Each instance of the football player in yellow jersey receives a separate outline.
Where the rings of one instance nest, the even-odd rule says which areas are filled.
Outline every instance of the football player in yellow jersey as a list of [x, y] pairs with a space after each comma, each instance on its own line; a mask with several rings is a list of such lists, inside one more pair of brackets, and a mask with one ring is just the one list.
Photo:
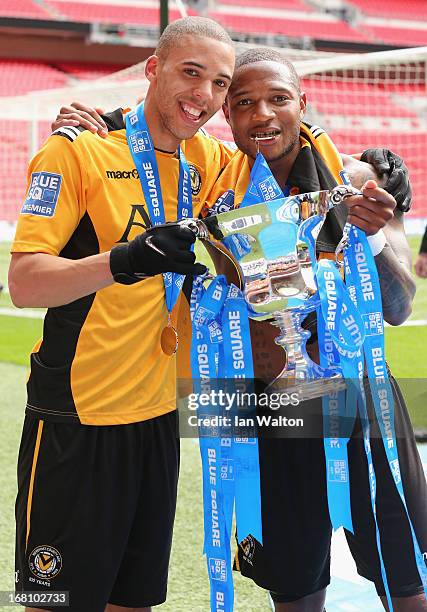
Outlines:
[[[204, 272], [191, 249], [194, 239], [190, 231], [175, 224], [167, 226], [157, 220], [176, 221], [179, 214], [198, 215], [212, 185], [230, 157], [229, 149], [198, 130], [223, 104], [234, 71], [234, 49], [230, 37], [217, 23], [200, 17], [177, 21], [164, 31], [154, 55], [147, 60], [146, 76], [150, 83], [144, 107], [126, 117], [120, 110], [106, 117], [111, 136], [105, 141], [88, 131], [69, 126], [52, 135], [30, 163], [27, 196], [19, 217], [8, 280], [12, 299], [17, 307], [47, 307], [43, 336], [32, 352], [26, 413], [18, 465], [16, 591], [68, 592], [70, 612], [149, 610], [165, 600], [179, 466], [179, 443], [176, 424], [175, 301], [184, 276]], [[55, 610], [59, 595], [34, 602], [32, 609]]]
[[[252, 540], [244, 542], [238, 552], [238, 564], [243, 574], [272, 592], [276, 610], [317, 612], [323, 609], [326, 585], [329, 581], [330, 524], [325, 491], [325, 470], [322, 440], [260, 440], [260, 454], [263, 515], [264, 547]], [[238, 58], [237, 67], [224, 109], [240, 150], [220, 176], [207, 200], [208, 207], [239, 205], [249, 184], [249, 173], [256, 154], [257, 142], [281, 187], [308, 191], [330, 186], [324, 182], [337, 180], [342, 163], [334, 148], [321, 129], [300, 124], [306, 104], [294, 69], [281, 55], [269, 50], [253, 50]], [[408, 250], [398, 217], [408, 206], [408, 186], [401, 174], [401, 160], [384, 150], [371, 150], [363, 156], [374, 164], [380, 174], [390, 174], [387, 187], [396, 194], [398, 209], [393, 218], [394, 200], [372, 183], [366, 184], [366, 194], [378, 201], [356, 198], [350, 212], [350, 220], [375, 235], [383, 226], [393, 248], [386, 246], [376, 258], [383, 282], [382, 289], [386, 318], [397, 324], [408, 315], [413, 294], [413, 283], [407, 270]], [[353, 507], [357, 530], [354, 538], [348, 538], [359, 572], [375, 582], [379, 593], [383, 596], [367, 489], [365, 459], [360, 439], [352, 443], [354, 490], [362, 493], [354, 496]], [[421, 592], [413, 562], [409, 559], [411, 546], [397, 498], [392, 498], [386, 511], [383, 527], [386, 534], [402, 533], [395, 553], [388, 549], [393, 578], [391, 585], [395, 605], [418, 610], [423, 608]], [[398, 413], [398, 430], [408, 438], [404, 468], [410, 491], [410, 505], [420, 517], [425, 514], [424, 493], [415, 495], [414, 484], [424, 480], [405, 407], [401, 401]], [[259, 366], [258, 373], [269, 379], [283, 367], [272, 339], [278, 332], [254, 335], [253, 349]], [[77, 104], [62, 109], [54, 126], [83, 123], [92, 130], [102, 129], [102, 119], [90, 108]], [[366, 164], [360, 164], [348, 156], [343, 156], [343, 162], [353, 181], [361, 187], [369, 179], [378, 178]], [[323, 252], [333, 251], [339, 238], [339, 225], [330, 222], [323, 236]], [[381, 498], [389, 495], [391, 486], [381, 450], [374, 441], [374, 451], [385, 481], [379, 484]], [[266, 353], [266, 348], [272, 358], [265, 365], [256, 353]], [[315, 156], [316, 177], [307, 168]], [[388, 512], [395, 516], [393, 525]]]

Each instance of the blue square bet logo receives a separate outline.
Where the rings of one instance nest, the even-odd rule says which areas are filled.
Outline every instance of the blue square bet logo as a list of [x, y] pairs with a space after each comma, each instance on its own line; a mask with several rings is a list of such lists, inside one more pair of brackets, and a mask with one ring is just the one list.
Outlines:
[[210, 576], [212, 580], [216, 580], [222, 582], [226, 582], [227, 578], [227, 572], [226, 561], [223, 559], [211, 558], [210, 556], [209, 561], [209, 570]]
[[149, 135], [147, 131], [142, 130], [135, 132], [130, 135], [130, 141], [132, 152], [136, 154], [144, 152], [151, 151], [153, 147], [152, 146]]
[[31, 182], [26, 199], [21, 210], [21, 214], [29, 214], [46, 217], [53, 217], [60, 192], [62, 181], [62, 175], [48, 172], [34, 172], [31, 177]]
[[278, 187], [275, 183], [275, 181], [268, 177], [265, 181], [260, 182], [258, 186], [261, 192], [262, 197], [264, 201], [268, 201], [273, 200], [282, 196], [282, 194]]

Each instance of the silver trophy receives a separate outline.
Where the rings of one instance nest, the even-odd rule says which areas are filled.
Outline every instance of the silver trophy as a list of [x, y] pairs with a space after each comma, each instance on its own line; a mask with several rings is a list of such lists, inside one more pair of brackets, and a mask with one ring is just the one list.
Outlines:
[[[342, 377], [336, 370], [323, 368], [312, 360], [307, 353], [306, 343], [311, 333], [301, 327], [301, 318], [318, 307], [319, 301], [313, 270], [315, 256], [315, 243], [324, 222], [327, 212], [347, 198], [362, 193], [349, 186], [339, 186], [335, 189], [302, 194], [231, 210], [203, 219], [190, 219], [179, 222], [192, 230], [212, 254], [212, 249], [219, 249], [234, 265], [240, 285], [249, 308], [249, 316], [254, 319], [268, 320], [281, 331], [274, 341], [286, 351], [286, 365], [279, 375], [269, 386], [270, 391], [298, 392], [301, 401], [323, 396], [344, 387]], [[336, 250], [337, 266], [339, 252], [344, 248], [346, 239], [344, 235]]]

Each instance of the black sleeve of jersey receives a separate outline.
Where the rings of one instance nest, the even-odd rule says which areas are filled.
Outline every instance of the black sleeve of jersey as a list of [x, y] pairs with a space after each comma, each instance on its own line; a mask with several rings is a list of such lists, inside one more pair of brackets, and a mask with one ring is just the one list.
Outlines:
[[118, 108], [113, 111], [106, 113], [101, 116], [107, 126], [108, 131], [113, 131], [120, 130], [125, 128], [125, 123], [123, 117], [123, 112], [122, 108]]
[[[125, 121], [124, 121], [122, 109], [119, 108], [111, 112], [105, 114], [101, 116], [107, 126], [109, 132], [125, 129]], [[53, 132], [53, 136], [61, 136], [72, 142], [74, 142], [81, 133], [88, 129], [80, 125], [79, 125], [77, 126], [64, 126], [59, 128]]]
[[422, 241], [420, 247], [420, 253], [426, 253], [427, 255], [427, 225], [422, 239]]

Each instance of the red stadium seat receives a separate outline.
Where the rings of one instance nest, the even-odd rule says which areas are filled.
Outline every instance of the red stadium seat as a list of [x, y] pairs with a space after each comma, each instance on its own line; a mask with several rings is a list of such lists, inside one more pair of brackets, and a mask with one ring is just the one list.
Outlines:
[[38, 4], [37, 4], [31, 0], [13, 0], [12, 2], [9, 0], [0, 0], [0, 16], [7, 17], [19, 17], [37, 19], [52, 19], [52, 16]]
[[[128, 6], [124, 5], [86, 3], [82, 2], [62, 1], [49, 0], [48, 4], [68, 19], [80, 22], [92, 22], [122, 24], [140, 24], [158, 28], [160, 17], [160, 13], [159, 8]], [[170, 20], [177, 19], [182, 15], [176, 10], [170, 9]]]
[[381, 130], [335, 130], [331, 127], [328, 132], [340, 151], [348, 153], [359, 152], [367, 147], [385, 147], [389, 148], [403, 157], [409, 169], [410, 176], [413, 189], [413, 198], [411, 215], [418, 217], [427, 217], [427, 201], [424, 195], [425, 177], [427, 173], [427, 160], [423, 153], [427, 148], [427, 133], [407, 132], [385, 132]]
[[67, 76], [63, 72], [45, 64], [36, 62], [26, 62], [10, 60], [0, 60], [0, 96], [8, 96], [24, 94], [30, 91], [58, 88], [67, 85], [69, 81]]
[[96, 64], [70, 63], [62, 62], [55, 65], [65, 73], [79, 80], [90, 80], [100, 78], [127, 67], [127, 65], [114, 65]]
[[316, 39], [351, 41], [367, 41], [366, 36], [350, 27], [347, 23], [339, 21], [326, 21], [304, 18], [303, 19], [251, 16], [237, 13], [235, 14], [226, 14], [218, 12], [209, 13], [211, 17], [219, 22], [228, 29], [237, 32], [281, 34], [291, 37], [309, 36]]
[[[401, 93], [396, 87], [396, 92], [391, 95], [389, 91], [385, 91], [380, 82], [377, 86], [370, 84], [343, 80], [335, 81], [331, 78], [322, 80], [310, 79], [302, 79], [302, 86], [307, 94], [308, 102], [312, 101], [317, 111], [326, 114], [337, 114], [337, 108], [340, 115], [365, 117], [417, 117], [417, 113], [409, 107], [407, 103], [409, 94], [408, 89]], [[414, 96], [418, 89], [414, 88]], [[386, 88], [389, 89], [389, 83]]]
[[227, 5], [237, 7], [239, 6], [250, 7], [271, 8], [284, 10], [305, 11], [309, 12], [313, 10], [312, 8], [303, 2], [303, 0], [221, 0], [216, 6]]
[[348, 0], [349, 5], [351, 3], [364, 13], [368, 15], [384, 17], [385, 19], [394, 18], [399, 18], [408, 20], [419, 21], [427, 19], [427, 4], [425, 0], [387, 0], [387, 3], [382, 0]]
[[362, 31], [373, 39], [385, 43], [408, 47], [419, 46], [423, 46], [427, 45], [427, 29], [421, 29], [402, 27], [369, 25], [365, 23], [359, 26], [361, 31]]

